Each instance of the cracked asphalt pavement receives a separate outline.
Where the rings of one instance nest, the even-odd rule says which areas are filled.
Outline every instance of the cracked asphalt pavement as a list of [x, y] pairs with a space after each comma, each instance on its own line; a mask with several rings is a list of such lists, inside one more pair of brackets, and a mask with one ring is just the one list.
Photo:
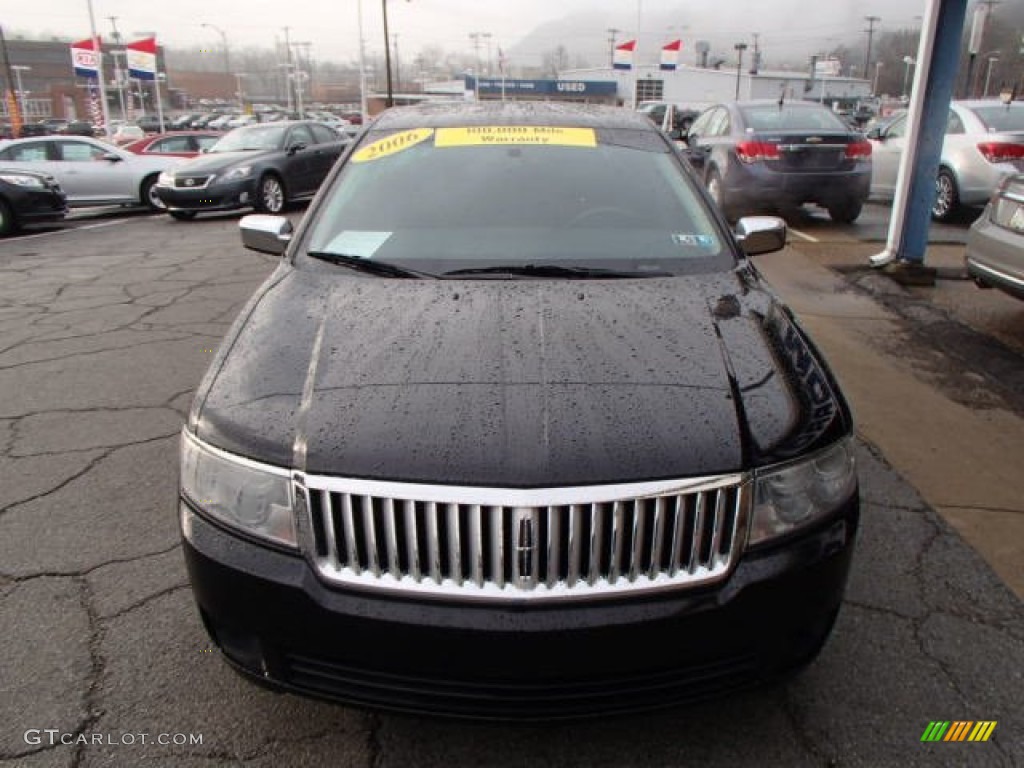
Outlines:
[[[630, 717], [549, 726], [479, 725], [373, 713], [267, 692], [240, 679], [212, 652], [192, 602], [179, 545], [176, 511], [177, 439], [192, 393], [223, 333], [251, 292], [276, 261], [241, 249], [235, 216], [179, 223], [164, 217], [133, 217], [104, 225], [0, 242], [0, 639], [0, 766], [379, 766], [617, 766], [1007, 766], [1024, 765], [1024, 609], [986, 564], [871, 447], [860, 445], [864, 514], [851, 582], [835, 632], [818, 660], [791, 682], [692, 707]], [[987, 743], [920, 743], [920, 737], [931, 720], [996, 720], [998, 725]], [[202, 743], [154, 743], [159, 736], [195, 738]]]

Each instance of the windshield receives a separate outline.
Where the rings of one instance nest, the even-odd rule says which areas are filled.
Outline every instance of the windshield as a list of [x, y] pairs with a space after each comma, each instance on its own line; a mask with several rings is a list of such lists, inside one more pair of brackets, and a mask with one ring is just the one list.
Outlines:
[[[661, 136], [652, 131], [506, 126], [424, 129], [394, 133], [370, 132], [352, 156], [318, 213], [299, 252], [344, 254], [385, 261], [434, 274], [508, 266], [556, 266], [625, 272], [638, 276], [732, 268], [733, 258], [699, 195]], [[554, 274], [533, 269], [528, 274]]]
[[269, 150], [281, 148], [287, 128], [286, 126], [263, 125], [257, 125], [233, 130], [220, 139], [209, 151], [216, 152], [250, 151]]
[[754, 106], [745, 106], [740, 109], [748, 129], [760, 132], [781, 131], [849, 131], [849, 127], [833, 113], [824, 107], [791, 104], [787, 103], [780, 106], [776, 104], [769, 104]]
[[1000, 104], [989, 106], [971, 108], [989, 132], [1018, 131], [1024, 131], [1024, 105], [1004, 105]]

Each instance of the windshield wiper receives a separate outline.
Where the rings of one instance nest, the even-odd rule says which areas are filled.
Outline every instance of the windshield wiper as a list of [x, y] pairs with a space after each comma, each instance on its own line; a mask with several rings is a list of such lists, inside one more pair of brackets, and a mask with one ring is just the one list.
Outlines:
[[356, 270], [385, 276], [411, 278], [435, 278], [433, 274], [400, 267], [396, 265], [349, 254], [324, 251], [307, 251], [307, 255], [313, 258], [331, 263], [349, 267]]
[[661, 276], [671, 276], [671, 272], [657, 271], [626, 271], [585, 267], [572, 267], [549, 264], [527, 264], [525, 265], [503, 265], [487, 267], [457, 269], [443, 273], [441, 277], [465, 275], [477, 275], [496, 274], [519, 275], [542, 277], [567, 277], [584, 279], [589, 278], [627, 278]]

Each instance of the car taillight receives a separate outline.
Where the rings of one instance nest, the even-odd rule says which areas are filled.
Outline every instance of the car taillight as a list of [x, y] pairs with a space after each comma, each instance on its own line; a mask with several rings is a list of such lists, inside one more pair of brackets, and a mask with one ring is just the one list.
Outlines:
[[1015, 160], [1024, 159], [1024, 144], [1020, 144], [1003, 142], [982, 142], [977, 145], [979, 151], [988, 162], [993, 163], [1007, 162]]
[[764, 160], [777, 160], [779, 157], [779, 144], [759, 141], [742, 141], [737, 144], [735, 149], [738, 159], [745, 163], [753, 163]]
[[869, 141], [865, 140], [856, 140], [846, 145], [845, 158], [850, 159], [869, 158], [872, 153], [872, 147]]

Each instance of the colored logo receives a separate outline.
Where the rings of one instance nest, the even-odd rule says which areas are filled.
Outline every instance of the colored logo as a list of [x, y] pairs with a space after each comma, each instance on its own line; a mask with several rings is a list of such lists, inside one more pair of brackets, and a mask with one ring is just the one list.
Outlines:
[[957, 742], [969, 741], [976, 742], [988, 741], [997, 724], [997, 721], [931, 721], [920, 738], [922, 742], [936, 742], [940, 741]]

